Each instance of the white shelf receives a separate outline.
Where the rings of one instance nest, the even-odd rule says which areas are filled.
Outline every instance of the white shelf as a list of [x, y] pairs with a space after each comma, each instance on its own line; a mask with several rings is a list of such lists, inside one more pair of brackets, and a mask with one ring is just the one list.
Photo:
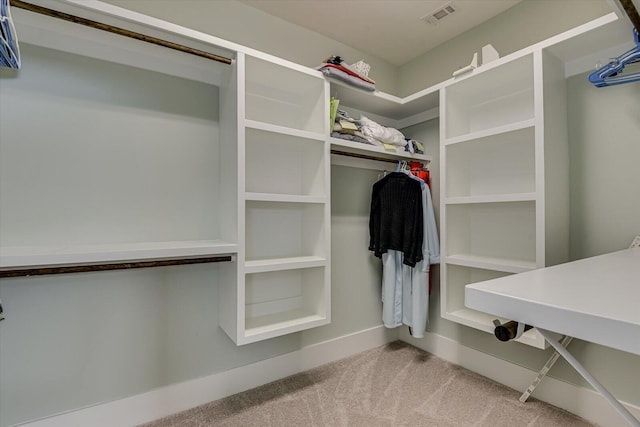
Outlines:
[[326, 222], [325, 204], [319, 203], [293, 203], [265, 201], [247, 201], [245, 215], [246, 259], [251, 260], [294, 257], [303, 256], [325, 256], [328, 251], [325, 231], [328, 226]]
[[326, 197], [322, 196], [304, 196], [283, 194], [263, 193], [258, 193], [246, 192], [245, 195], [245, 200], [252, 201], [277, 202], [292, 203], [326, 203]]
[[174, 241], [77, 246], [18, 247], [6, 247], [0, 248], [0, 269], [4, 270], [22, 268], [31, 268], [49, 266], [59, 266], [78, 265], [96, 263], [111, 263], [183, 258], [210, 256], [225, 254], [233, 254], [237, 252], [237, 244], [218, 240], [209, 240], [205, 241]]
[[502, 259], [511, 259], [518, 263], [522, 260], [532, 263], [536, 261], [536, 207], [534, 201], [517, 201], [519, 202], [484, 203], [445, 205], [446, 220], [443, 235], [445, 241], [444, 256], [464, 254]]
[[372, 92], [368, 92], [345, 85], [337, 82], [331, 81], [331, 94], [335, 97], [340, 100], [340, 105], [359, 109], [374, 114], [397, 120], [399, 120], [422, 113], [429, 110], [437, 109], [439, 105], [439, 91], [443, 84], [438, 84], [402, 98], [379, 91]]
[[478, 131], [451, 138], [445, 138], [442, 145], [450, 145], [459, 143], [503, 134], [524, 129], [535, 127], [535, 119], [529, 119], [521, 121]]
[[328, 172], [325, 167], [327, 146], [325, 140], [325, 135], [265, 124], [251, 128], [247, 128], [245, 134], [245, 192], [250, 193], [271, 193], [295, 196], [305, 196], [324, 197], [326, 193], [326, 183]]
[[504, 258], [482, 256], [467, 254], [455, 254], [443, 258], [443, 263], [451, 264], [475, 268], [479, 268], [512, 273], [519, 273], [529, 271], [536, 268], [535, 262], [524, 261], [520, 261]]
[[324, 325], [329, 322], [326, 316], [311, 313], [301, 310], [292, 310], [290, 311], [247, 319], [245, 326], [245, 335], [247, 343], [308, 329], [314, 327]]
[[[459, 198], [479, 196], [495, 196], [525, 193], [532, 193], [536, 192], [535, 167], [535, 127], [513, 126], [502, 127], [500, 133], [492, 132], [485, 136], [443, 146], [446, 165], [446, 185], [445, 198]], [[480, 136], [480, 132], [474, 135]]]
[[325, 266], [327, 261], [326, 258], [318, 256], [304, 256], [300, 257], [294, 257], [284, 258], [268, 259], [248, 261], [245, 262], [245, 271], [247, 274], [252, 273], [256, 273], [306, 268], [319, 267]]
[[386, 150], [382, 147], [355, 142], [332, 137], [330, 137], [331, 148], [338, 147], [341, 151], [345, 151], [350, 153], [375, 155], [377, 157], [381, 157], [390, 159], [407, 160], [412, 160], [424, 162], [429, 162], [433, 159], [431, 156], [424, 154], [412, 154], [408, 152], [402, 152], [402, 153]]
[[508, 202], [531, 201], [535, 201], [537, 196], [536, 193], [520, 193], [500, 194], [496, 194], [472, 196], [449, 197], [444, 200], [444, 203], [448, 205], [461, 204], [490, 203]]
[[[477, 329], [494, 334], [494, 328], [493, 319], [498, 319], [502, 322], [505, 322], [511, 319], [503, 319], [496, 316], [466, 308], [449, 313], [446, 313], [443, 317], [449, 320]], [[514, 341], [518, 342], [542, 349], [546, 349], [548, 345], [544, 339], [535, 329], [531, 329], [523, 334], [520, 338]]]
[[245, 119], [272, 124], [286, 128], [294, 128], [304, 132], [319, 133], [324, 133], [328, 125], [328, 119], [323, 119], [328, 113], [328, 95], [326, 91], [328, 84], [322, 77], [322, 73], [308, 73], [250, 55], [245, 55], [245, 89], [244, 93], [245, 105]]
[[301, 130], [279, 125], [252, 120], [245, 119], [245, 127], [253, 129], [266, 131], [286, 135], [308, 139], [321, 141], [325, 141], [325, 135], [322, 133]]
[[535, 118], [533, 55], [529, 54], [512, 60], [497, 67], [490, 68], [462, 80], [453, 83], [444, 89], [444, 103], [442, 111], [444, 138], [448, 140], [466, 140], [469, 135], [481, 135], [485, 132], [490, 135], [497, 128], [508, 128], [516, 123], [528, 121]]
[[258, 271], [246, 275], [245, 292], [245, 327], [242, 335], [246, 342], [269, 338], [298, 331], [325, 324], [330, 322], [327, 261], [318, 257], [295, 258], [288, 259], [257, 261], [252, 263]]

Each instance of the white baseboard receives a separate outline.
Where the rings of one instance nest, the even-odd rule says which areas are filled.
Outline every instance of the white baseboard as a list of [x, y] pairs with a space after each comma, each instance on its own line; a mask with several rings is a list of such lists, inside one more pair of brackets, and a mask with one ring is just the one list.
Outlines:
[[[426, 333], [423, 339], [413, 339], [405, 332], [401, 332], [400, 339], [454, 364], [459, 365], [479, 374], [516, 390], [524, 391], [536, 376], [537, 372], [503, 360], [462, 345], [458, 342], [440, 335], [430, 333]], [[630, 425], [611, 406], [600, 394], [592, 390], [572, 384], [550, 377], [546, 377], [533, 393], [534, 398], [544, 401], [568, 411], [598, 425], [609, 427], [627, 427]], [[620, 402], [632, 414], [640, 420], [640, 407], [624, 402]]]
[[63, 413], [18, 425], [33, 427], [101, 427], [132, 426], [160, 418], [215, 400], [228, 396], [337, 360], [397, 340], [398, 332], [379, 326], [305, 347], [300, 350], [223, 372], [157, 389], [138, 395]]

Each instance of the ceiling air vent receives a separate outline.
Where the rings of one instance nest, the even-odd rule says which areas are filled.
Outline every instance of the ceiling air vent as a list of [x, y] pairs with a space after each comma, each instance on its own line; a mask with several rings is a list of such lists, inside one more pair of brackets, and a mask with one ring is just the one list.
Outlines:
[[436, 25], [443, 20], [457, 11], [459, 9], [452, 2], [448, 2], [430, 13], [420, 18], [420, 19], [424, 21], [430, 25]]

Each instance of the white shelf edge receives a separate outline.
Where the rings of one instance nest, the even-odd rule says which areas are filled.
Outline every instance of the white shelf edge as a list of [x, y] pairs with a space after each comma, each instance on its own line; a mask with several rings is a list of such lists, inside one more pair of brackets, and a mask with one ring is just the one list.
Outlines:
[[[439, 106], [439, 98], [438, 94], [443, 85], [439, 83], [404, 97], [395, 96], [378, 90], [371, 92], [364, 91], [347, 85], [341, 82], [330, 80], [331, 86], [331, 94], [337, 97], [340, 101], [341, 106], [354, 108], [361, 111], [387, 118], [391, 121], [397, 122], [408, 117], [416, 116], [421, 112], [433, 110], [437, 110]], [[398, 125], [393, 125], [393, 127], [401, 127]]]
[[244, 267], [246, 274], [278, 271], [318, 267], [322, 267], [326, 266], [327, 262], [326, 258], [318, 256], [303, 256], [301, 257], [279, 258], [260, 260], [254, 260], [246, 261]]
[[308, 139], [321, 141], [325, 141], [325, 135], [322, 133], [307, 131], [258, 121], [248, 119], [244, 119], [244, 123], [246, 128], [259, 130], [286, 135]]
[[404, 159], [424, 162], [428, 162], [432, 161], [432, 157], [427, 155], [413, 154], [406, 152], [401, 153], [397, 152], [387, 151], [382, 147], [349, 141], [338, 138], [328, 137], [332, 148], [335, 147], [345, 148], [352, 152], [364, 154], [370, 153], [385, 158], [402, 160]]
[[111, 263], [201, 257], [228, 254], [237, 254], [238, 244], [217, 240], [204, 240], [202, 241], [175, 241], [120, 244], [70, 246], [13, 247], [6, 247], [0, 248], [0, 270], [8, 270], [12, 269], [79, 265], [97, 263]]
[[355, 88], [343, 82], [335, 80], [330, 80], [330, 84], [335, 84], [344, 88], [350, 89], [357, 92], [384, 100], [390, 103], [398, 106], [402, 106], [420, 100], [420, 99], [433, 94], [439, 91], [444, 86], [444, 82], [438, 83], [418, 91], [404, 97], [401, 97], [378, 90], [368, 92], [361, 89]]
[[512, 273], [520, 273], [530, 271], [536, 269], [536, 262], [516, 261], [509, 259], [479, 256], [467, 254], [457, 254], [443, 257], [443, 263], [467, 267], [484, 269]]
[[[442, 316], [446, 319], [458, 323], [486, 332], [493, 334], [494, 330], [493, 319], [499, 319], [502, 323], [509, 320], [467, 308], [463, 308], [452, 312], [447, 312]], [[523, 334], [522, 336], [514, 341], [528, 345], [540, 349], [545, 349], [549, 346], [539, 333], [535, 329], [531, 329]]]
[[449, 197], [445, 198], [444, 203], [448, 205], [459, 204], [493, 203], [506, 202], [535, 201], [538, 195], [534, 192], [528, 192], [526, 193], [519, 193], [497, 194], [487, 195], [467, 196]]
[[446, 138], [442, 141], [445, 146], [469, 141], [503, 134], [520, 130], [534, 127], [536, 123], [535, 118], [530, 119], [492, 128], [474, 132], [451, 138]]
[[312, 196], [294, 195], [270, 193], [264, 193], [244, 192], [244, 199], [247, 201], [254, 201], [277, 202], [300, 203], [315, 203], [319, 204], [326, 203], [326, 196]]

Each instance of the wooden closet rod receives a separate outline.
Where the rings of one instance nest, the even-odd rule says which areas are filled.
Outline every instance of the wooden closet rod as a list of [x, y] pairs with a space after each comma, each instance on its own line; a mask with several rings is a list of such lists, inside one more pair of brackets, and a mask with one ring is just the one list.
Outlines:
[[[390, 163], [397, 164], [399, 160], [405, 160], [403, 159], [393, 159], [376, 156], [369, 155], [357, 153], [346, 152], [332, 149], [330, 150], [331, 154], [341, 155], [344, 156], [378, 161]], [[416, 159], [413, 161], [416, 161], [427, 164], [430, 162], [427, 160], [422, 160]], [[406, 159], [407, 161], [411, 161], [413, 159]]]
[[633, 25], [638, 33], [640, 34], [640, 15], [638, 11], [632, 2], [632, 0], [619, 0], [620, 4], [621, 4]]
[[164, 260], [144, 261], [124, 263], [98, 264], [71, 266], [48, 267], [29, 269], [20, 269], [0, 271], [0, 278], [8, 278], [23, 277], [43, 275], [66, 274], [131, 269], [148, 268], [195, 264], [223, 262], [228, 262], [232, 261], [232, 256], [231, 255], [221, 256], [197, 258], [179, 259]]
[[47, 8], [17, 0], [11, 0], [11, 6], [52, 17], [94, 28], [138, 40], [183, 52], [230, 65], [232, 63], [232, 59], [182, 45], [139, 33], [110, 25]]

